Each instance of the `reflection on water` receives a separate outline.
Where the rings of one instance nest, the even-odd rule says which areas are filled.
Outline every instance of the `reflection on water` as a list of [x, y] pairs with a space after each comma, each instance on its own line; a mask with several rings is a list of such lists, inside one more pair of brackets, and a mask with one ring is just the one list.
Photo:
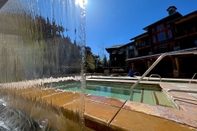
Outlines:
[[[53, 88], [52, 85], [48, 86], [44, 86], [46, 79], [49, 83], [53, 81], [53, 78], [60, 79], [63, 77], [67, 79], [61, 81], [66, 81], [71, 78], [81, 86], [77, 89], [81, 92], [81, 96], [77, 100], [81, 104], [76, 107], [75, 112], [81, 116], [81, 120], [77, 123], [81, 126], [76, 129], [83, 128], [83, 120], [84, 100], [83, 94], [85, 81], [80, 82], [81, 79], [84, 80], [83, 71], [84, 51], [85, 39], [85, 28], [84, 30], [85, 13], [84, 9], [75, 4], [75, 0], [7, 0], [9, 1], [4, 0], [0, 7], [0, 73], [0, 78], [1, 90], [6, 90], [12, 88], [30, 88], [34, 87], [36, 91], [45, 88]], [[39, 110], [37, 115], [31, 113], [24, 109], [18, 107], [24, 107], [20, 102], [25, 101], [19, 97], [14, 97], [10, 95], [13, 93], [6, 93], [2, 91], [0, 97], [10, 104], [14, 102], [8, 98], [12, 98], [16, 101], [13, 103], [20, 103], [20, 104], [13, 106], [9, 106], [9, 107], [22, 109], [20, 111], [27, 113], [34, 119], [39, 119], [34, 117], [38, 116]], [[36, 104], [29, 105], [33, 109], [38, 109]], [[52, 119], [48, 119], [50, 124]], [[44, 117], [42, 117], [43, 121]]]

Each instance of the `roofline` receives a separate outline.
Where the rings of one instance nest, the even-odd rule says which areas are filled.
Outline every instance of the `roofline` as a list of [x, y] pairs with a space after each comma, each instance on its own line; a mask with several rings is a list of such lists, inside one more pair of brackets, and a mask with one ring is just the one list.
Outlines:
[[[120, 48], [126, 46], [130, 44], [134, 44], [134, 41], [132, 41], [126, 44], [121, 45], [123, 46], [115, 47], [111, 46], [113, 47], [104, 48], [107, 50], [108, 49], [115, 49]], [[114, 44], [114, 46], [115, 46], [115, 45]]]
[[130, 39], [131, 40], [133, 40], [144, 35], [148, 34], [148, 32], [144, 32], [146, 33], [143, 33], [137, 36]]
[[143, 30], [147, 30], [147, 28], [157, 23], [159, 23], [159, 22], [164, 20], [176, 14], [180, 14], [182, 16], [179, 12], [177, 12], [173, 14], [165, 17], [164, 18], [157, 21], [143, 28]]
[[116, 45], [106, 48], [105, 47], [106, 51], [108, 49], [116, 49], [124, 46], [128, 44], [123, 44], [119, 46], [117, 44], [117, 48]]
[[186, 17], [192, 14], [197, 13], [197, 10], [196, 10], [192, 12], [191, 12], [186, 15], [185, 15], [178, 19], [180, 19]]
[[168, 23], [170, 23], [175, 22], [180, 20], [184, 18], [189, 16], [190, 15], [197, 13], [197, 10], [194, 11], [183, 16], [174, 20]]

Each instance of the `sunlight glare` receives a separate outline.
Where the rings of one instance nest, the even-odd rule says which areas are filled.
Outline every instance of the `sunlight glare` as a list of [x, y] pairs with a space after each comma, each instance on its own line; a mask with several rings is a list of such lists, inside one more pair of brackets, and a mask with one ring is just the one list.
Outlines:
[[75, 4], [81, 6], [79, 7], [84, 8], [83, 4], [86, 5], [87, 4], [87, 0], [75, 0]]

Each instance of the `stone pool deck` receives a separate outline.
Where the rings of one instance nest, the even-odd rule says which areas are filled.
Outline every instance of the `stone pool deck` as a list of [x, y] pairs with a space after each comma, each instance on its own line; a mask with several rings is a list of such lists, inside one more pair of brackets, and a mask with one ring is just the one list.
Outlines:
[[[154, 106], [146, 104], [112, 98], [90, 95], [85, 95], [85, 108], [84, 117], [85, 121], [86, 131], [93, 131], [91, 130], [100, 131], [157, 131], [170, 131], [168, 130], [177, 131], [184, 131], [197, 130], [197, 84], [177, 83], [170, 83], [160, 82], [160, 85], [164, 92], [178, 105], [180, 109], [174, 109], [166, 107], [158, 106]], [[46, 103], [52, 104], [52, 106], [59, 108], [65, 117], [73, 121], [77, 120], [72, 116], [80, 104], [78, 100], [82, 97], [77, 93], [69, 92], [61, 90], [49, 89], [24, 88], [11, 91], [16, 93], [14, 95], [19, 95], [26, 99], [33, 99]], [[5, 89], [4, 91], [5, 93], [9, 89]]]
[[165, 93], [180, 107], [180, 110], [182, 110], [186, 112], [195, 116], [197, 116], [197, 84], [188, 84], [184, 83], [180, 84], [170, 83], [160, 83], [160, 85]]

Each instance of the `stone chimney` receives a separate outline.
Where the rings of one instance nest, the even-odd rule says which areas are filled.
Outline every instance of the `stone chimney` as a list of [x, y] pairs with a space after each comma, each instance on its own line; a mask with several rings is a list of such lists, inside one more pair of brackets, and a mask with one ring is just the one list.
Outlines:
[[171, 15], [175, 13], [177, 9], [175, 6], [170, 6], [167, 10], [169, 15]]

